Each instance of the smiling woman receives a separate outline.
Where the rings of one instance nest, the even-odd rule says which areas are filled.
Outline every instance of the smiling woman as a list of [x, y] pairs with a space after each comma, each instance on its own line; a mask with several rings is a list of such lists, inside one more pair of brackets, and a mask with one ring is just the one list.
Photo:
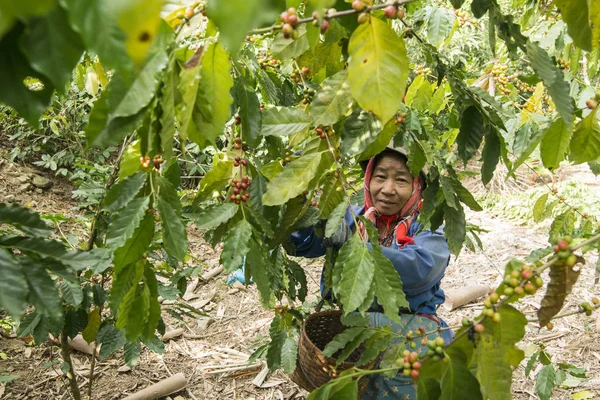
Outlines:
[[[391, 326], [392, 330], [403, 335], [410, 330], [430, 331], [438, 327], [448, 328], [445, 322], [437, 317], [436, 309], [445, 299], [440, 283], [449, 261], [450, 254], [447, 242], [441, 230], [433, 232], [424, 228], [417, 220], [422, 200], [422, 192], [425, 186], [425, 179], [422, 173], [415, 177], [411, 175], [407, 166], [407, 158], [402, 148], [389, 147], [363, 165], [365, 172], [364, 189], [365, 206], [348, 208], [344, 219], [335, 233], [329, 237], [323, 238], [317, 235], [313, 227], [306, 228], [293, 234], [291, 239], [296, 249], [296, 256], [317, 257], [325, 254], [327, 246], [340, 247], [358, 231], [371, 250], [373, 249], [362, 221], [355, 223], [355, 215], [363, 215], [377, 227], [382, 254], [390, 260], [403, 282], [403, 290], [410, 307], [398, 309], [402, 324], [394, 323], [384, 315], [382, 307], [376, 298], [368, 310], [371, 327]], [[371, 379], [363, 399], [416, 399], [412, 378], [400, 374], [392, 379], [375, 374]], [[321, 290], [323, 297], [332, 298], [330, 289], [325, 287], [325, 280], [322, 276]], [[444, 330], [441, 334], [446, 344], [453, 338], [452, 330]], [[415, 350], [421, 354], [427, 352], [427, 346], [423, 345]], [[395, 343], [404, 344], [404, 338], [399, 338]]]

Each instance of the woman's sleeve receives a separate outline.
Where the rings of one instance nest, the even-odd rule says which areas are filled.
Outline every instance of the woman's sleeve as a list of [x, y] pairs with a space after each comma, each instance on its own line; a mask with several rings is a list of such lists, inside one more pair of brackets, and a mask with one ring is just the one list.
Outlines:
[[318, 236], [315, 232], [313, 227], [307, 227], [295, 232], [291, 234], [290, 239], [295, 248], [295, 252], [294, 256], [313, 258], [325, 255], [326, 251], [326, 247], [323, 243], [323, 238]]
[[414, 295], [430, 289], [438, 283], [442, 278], [449, 261], [450, 254], [447, 242], [442, 232], [439, 231], [433, 232], [426, 230], [413, 237], [415, 245], [406, 245], [403, 249], [382, 247], [383, 255], [390, 260], [401, 277], [403, 284], [403, 289], [407, 295]]

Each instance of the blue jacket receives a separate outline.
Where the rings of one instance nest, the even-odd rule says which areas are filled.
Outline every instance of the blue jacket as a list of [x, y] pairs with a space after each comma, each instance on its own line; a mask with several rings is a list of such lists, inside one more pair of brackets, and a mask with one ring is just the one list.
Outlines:
[[[382, 247], [383, 255], [390, 260], [401, 277], [405, 294], [412, 312], [434, 315], [438, 306], [444, 302], [445, 298], [444, 293], [440, 286], [440, 282], [449, 263], [450, 254], [447, 242], [440, 228], [435, 232], [424, 230], [415, 235], [422, 224], [418, 222], [413, 222], [408, 233], [415, 241], [415, 245], [407, 245], [402, 249], [394, 242], [390, 248]], [[323, 238], [316, 235], [313, 228], [309, 227], [292, 234], [291, 240], [296, 248], [296, 256], [311, 258], [322, 256], [327, 252], [323, 242]], [[352, 230], [355, 231], [354, 220], [349, 208], [344, 218]], [[358, 216], [364, 213], [364, 207], [353, 206], [354, 211]], [[324, 290], [323, 276], [321, 282], [321, 289], [322, 295]]]

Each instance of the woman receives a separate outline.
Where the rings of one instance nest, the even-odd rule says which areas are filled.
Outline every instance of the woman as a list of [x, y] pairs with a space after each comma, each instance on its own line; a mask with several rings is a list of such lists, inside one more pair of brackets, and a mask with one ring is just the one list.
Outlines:
[[[403, 324], [392, 322], [381, 313], [382, 309], [376, 302], [369, 308], [370, 324], [376, 326], [390, 325], [395, 332], [402, 333], [424, 326], [428, 332], [447, 325], [436, 316], [436, 309], [445, 299], [440, 283], [449, 262], [450, 254], [447, 242], [441, 231], [420, 230], [422, 224], [416, 221], [421, 204], [423, 191], [425, 187], [425, 178], [421, 172], [416, 178], [410, 174], [405, 153], [400, 149], [389, 147], [378, 155], [370, 159], [365, 169], [364, 194], [364, 206], [349, 209], [340, 227], [332, 237], [323, 239], [317, 236], [312, 227], [294, 233], [291, 239], [296, 248], [296, 256], [317, 257], [325, 254], [327, 245], [341, 247], [345, 241], [349, 239], [356, 230], [364, 231], [364, 226], [355, 226], [352, 211], [358, 215], [364, 215], [377, 227], [383, 254], [390, 260], [401, 277], [404, 290], [410, 309], [398, 310]], [[371, 380], [363, 399], [416, 399], [413, 383], [411, 379], [400, 375], [393, 378], [386, 378], [376, 375]], [[451, 330], [443, 330], [441, 335], [447, 343], [453, 336]], [[427, 349], [422, 347], [416, 350], [422, 353]], [[321, 282], [321, 291], [325, 290]]]

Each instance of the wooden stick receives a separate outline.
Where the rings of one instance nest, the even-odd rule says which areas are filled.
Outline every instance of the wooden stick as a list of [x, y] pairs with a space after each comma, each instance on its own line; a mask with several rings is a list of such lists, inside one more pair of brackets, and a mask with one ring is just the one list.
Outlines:
[[224, 271], [224, 266], [218, 266], [208, 271], [204, 274], [201, 277], [203, 281], [206, 281], [211, 279], [218, 275], [222, 272]]
[[490, 293], [491, 289], [488, 285], [482, 285], [479, 284], [467, 286], [459, 289], [449, 291], [445, 293], [446, 299], [443, 305], [446, 310], [450, 311], [469, 303], [475, 300], [480, 297], [484, 296]]
[[156, 383], [123, 399], [124, 400], [150, 400], [160, 398], [183, 389], [187, 386], [187, 381], [183, 373], [177, 373], [177, 374]]
[[184, 328], [178, 328], [176, 329], [175, 329], [165, 333], [161, 338], [162, 341], [166, 341], [180, 336], [183, 335], [184, 331], [185, 331]]
[[228, 368], [216, 369], [212, 371], [204, 371], [203, 374], [206, 375], [211, 375], [223, 373], [228, 372], [238, 371], [252, 369], [258, 368], [262, 366], [262, 362], [257, 362], [253, 364], [249, 364], [242, 366]]

